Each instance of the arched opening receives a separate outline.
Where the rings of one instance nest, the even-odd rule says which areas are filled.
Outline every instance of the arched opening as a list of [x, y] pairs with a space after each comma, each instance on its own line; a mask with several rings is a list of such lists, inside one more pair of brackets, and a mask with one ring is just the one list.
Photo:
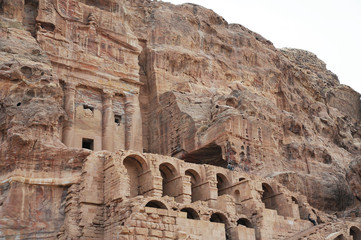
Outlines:
[[187, 214], [187, 218], [190, 219], [198, 220], [200, 219], [199, 215], [194, 209], [190, 208], [185, 208], [181, 209], [181, 212], [186, 212]]
[[129, 156], [124, 159], [123, 164], [126, 168], [129, 180], [130, 190], [130, 197], [134, 197], [143, 193], [141, 189], [142, 182], [140, 179], [140, 175], [147, 169], [147, 165], [145, 161], [145, 160], [138, 156], [134, 155], [130, 156]]
[[277, 210], [277, 206], [274, 201], [274, 192], [271, 186], [266, 183], [262, 183], [262, 188], [263, 192], [262, 197], [262, 202], [264, 203], [266, 208], [271, 209]]
[[350, 235], [352, 240], [361, 240], [361, 230], [358, 228], [354, 226], [353, 225], [350, 229]]
[[231, 239], [230, 236], [231, 236], [229, 230], [229, 223], [225, 215], [221, 213], [213, 213], [210, 218], [210, 222], [222, 223], [225, 224], [225, 228], [226, 238], [227, 240]]
[[216, 176], [217, 178], [217, 182], [218, 196], [220, 196], [226, 193], [225, 192], [225, 191], [228, 186], [229, 186], [229, 182], [226, 176], [220, 173], [219, 172]]
[[194, 170], [190, 169], [186, 171], [185, 170], [185, 175], [190, 177], [191, 185], [191, 198], [192, 202], [194, 202], [200, 200], [201, 200], [201, 195], [197, 190], [197, 185], [199, 185], [201, 180], [200, 175]]
[[178, 174], [176, 169], [172, 164], [168, 163], [163, 163], [159, 166], [159, 170], [161, 174], [163, 181], [162, 188], [163, 192], [163, 196], [166, 196], [175, 197], [178, 195], [177, 192], [178, 188], [179, 188], [176, 183], [175, 178]]
[[292, 196], [291, 199], [293, 203], [299, 205], [297, 199], [296, 198]]
[[241, 218], [237, 220], [237, 225], [241, 225], [246, 227], [249, 228], [253, 228], [253, 226], [251, 222], [249, 220], [245, 218]]
[[341, 235], [340, 235], [333, 239], [336, 240], [346, 240], [346, 239], [342, 233]]
[[240, 179], [239, 177], [239, 182], [244, 181], [242, 180], [246, 180], [246, 178], [241, 177]]
[[145, 206], [146, 207], [154, 208], [163, 209], [167, 209], [166, 205], [159, 201], [156, 200], [152, 200], [148, 202]]
[[241, 201], [240, 191], [239, 190], [235, 190], [233, 195], [235, 199], [235, 203], [239, 204]]

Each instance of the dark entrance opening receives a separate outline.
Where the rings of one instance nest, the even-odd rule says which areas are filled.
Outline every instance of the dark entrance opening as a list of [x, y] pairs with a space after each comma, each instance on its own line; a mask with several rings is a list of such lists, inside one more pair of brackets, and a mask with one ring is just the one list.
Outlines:
[[213, 213], [210, 218], [210, 222], [223, 223], [225, 226], [226, 240], [230, 240], [231, 238], [231, 236], [229, 230], [230, 230], [229, 227], [229, 223], [226, 217], [221, 213]]
[[185, 170], [185, 175], [190, 177], [191, 183], [191, 198], [192, 202], [194, 202], [200, 200], [202, 195], [203, 194], [199, 193], [199, 188], [196, 188], [196, 187], [200, 182], [200, 177], [198, 173], [194, 170], [190, 169], [186, 171]]
[[271, 186], [265, 183], [263, 183], [262, 186], [263, 193], [262, 196], [262, 202], [264, 203], [266, 208], [270, 209], [277, 210], [277, 208], [276, 204], [274, 200], [274, 192]]
[[220, 196], [226, 193], [224, 190], [230, 185], [228, 181], [226, 176], [220, 173], [217, 173], [216, 178], [217, 178], [217, 182], [218, 196]]
[[222, 150], [220, 146], [215, 143], [212, 143], [192, 152], [187, 153], [186, 155], [181, 158], [182, 159], [187, 162], [193, 163], [204, 164], [208, 164], [212, 165], [219, 166], [226, 168], [227, 164], [227, 161], [223, 160], [222, 155]]
[[93, 139], [83, 138], [82, 141], [82, 148], [88, 149], [90, 150], [94, 150], [94, 141]]
[[162, 202], [155, 200], [151, 200], [153, 201], [150, 201], [144, 206], [147, 207], [162, 209], [167, 209], [167, 208]]
[[38, 14], [38, 10], [39, 4], [38, 0], [25, 0], [24, 9], [23, 24], [26, 30], [29, 31], [35, 38], [36, 30], [36, 18]]
[[114, 117], [114, 121], [118, 127], [119, 125], [120, 127], [121, 121], [121, 116], [119, 115], [115, 115]]
[[85, 110], [88, 109], [92, 112], [94, 112], [94, 107], [93, 107], [89, 105], [83, 105], [83, 109]]
[[352, 240], [361, 240], [361, 230], [354, 226], [350, 228], [350, 235]]
[[185, 208], [181, 209], [181, 212], [186, 212], [187, 214], [187, 219], [192, 219], [199, 220], [200, 218], [198, 214], [194, 209], [190, 208]]
[[176, 181], [174, 181], [175, 177], [179, 175], [178, 174], [177, 171], [175, 167], [169, 163], [163, 163], [159, 166], [159, 170], [161, 174], [163, 181], [162, 188], [163, 192], [163, 196], [167, 196], [174, 197], [178, 196], [178, 191], [179, 189], [177, 187]]
[[251, 228], [253, 227], [252, 224], [248, 219], [244, 218], [241, 218], [237, 220], [237, 225], [241, 225], [247, 227], [247, 228]]

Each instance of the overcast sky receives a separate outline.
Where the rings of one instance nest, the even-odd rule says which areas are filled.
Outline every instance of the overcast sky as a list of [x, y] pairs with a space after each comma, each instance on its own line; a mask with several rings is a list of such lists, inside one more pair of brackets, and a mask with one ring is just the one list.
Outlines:
[[314, 53], [327, 64], [327, 68], [338, 75], [340, 82], [349, 86], [361, 93], [361, 0], [246, 0], [190, 0], [186, 1], [182, 0], [164, 0], [176, 4], [191, 2], [213, 10], [224, 18], [230, 23], [238, 23], [261, 35], [272, 42], [277, 48], [288, 47], [304, 49]]

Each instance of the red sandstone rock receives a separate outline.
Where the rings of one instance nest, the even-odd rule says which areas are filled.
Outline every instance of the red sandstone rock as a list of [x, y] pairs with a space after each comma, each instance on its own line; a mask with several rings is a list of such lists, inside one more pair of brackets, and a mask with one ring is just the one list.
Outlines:
[[[282, 239], [308, 228], [307, 213], [322, 221], [333, 221], [331, 217], [319, 211], [313, 213], [311, 206], [326, 211], [342, 211], [346, 215], [356, 216], [352, 209], [360, 206], [360, 165], [357, 157], [361, 151], [360, 94], [346, 86], [340, 85], [336, 75], [326, 69], [326, 64], [310, 52], [294, 49], [276, 49], [270, 41], [238, 24], [228, 24], [224, 19], [208, 9], [192, 4], [176, 5], [154, 1], [117, 1], [65, 0], [23, 1], [2, 0], [0, 7], [0, 237], [78, 239], [102, 238], [123, 239], [137, 235], [141, 240], [148, 236], [171, 239], [180, 238], [199, 239], [201, 232], [189, 233], [192, 226], [178, 207], [196, 207], [201, 214], [199, 228], [207, 226], [209, 219], [224, 222], [228, 228], [215, 224], [213, 233], [240, 238], [247, 236], [259, 239]], [[360, 237], [359, 228], [348, 227], [351, 223], [342, 222], [309, 230], [296, 237], [318, 232], [312, 239], [324, 239], [335, 232]], [[127, 158], [122, 151], [115, 154], [101, 152], [92, 154], [80, 147], [96, 150], [134, 150], [173, 156], [184, 161], [157, 155]], [[170, 212], [143, 207], [152, 197], [172, 208]], [[236, 227], [237, 219], [251, 222], [256, 231]], [[272, 194], [266, 197], [268, 182], [260, 177], [271, 178], [287, 188], [272, 182]], [[240, 185], [249, 187], [241, 201], [235, 191]], [[196, 183], [205, 183], [208, 189], [194, 196]], [[221, 170], [231, 164], [237, 171]], [[192, 199], [203, 200], [193, 206]], [[238, 184], [246, 175], [247, 183]], [[284, 217], [293, 218], [293, 226]], [[174, 199], [162, 196], [162, 191]]]

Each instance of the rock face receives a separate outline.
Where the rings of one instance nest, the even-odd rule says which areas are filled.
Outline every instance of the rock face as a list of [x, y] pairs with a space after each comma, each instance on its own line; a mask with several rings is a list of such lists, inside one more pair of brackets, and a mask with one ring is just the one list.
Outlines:
[[[309, 228], [308, 215], [320, 222], [335, 221], [324, 212], [337, 212], [343, 216], [360, 217], [361, 189], [360, 153], [361, 149], [361, 116], [360, 95], [349, 87], [340, 84], [337, 78], [315, 54], [299, 49], [276, 49], [270, 41], [238, 24], [229, 24], [214, 12], [194, 4], [174, 5], [163, 2], [139, 0], [126, 1], [58, 0], [0, 0], [0, 238], [103, 239], [131, 239], [135, 236], [175, 239], [206, 239], [210, 237], [192, 227], [216, 229], [211, 234], [228, 239], [283, 239]], [[308, 230], [308, 234], [319, 232], [312, 239], [325, 239], [328, 235], [361, 238], [361, 228], [353, 223], [336, 221], [332, 225]], [[129, 152], [123, 150], [143, 152], [148, 154]], [[294, 219], [292, 224], [284, 218]]]

